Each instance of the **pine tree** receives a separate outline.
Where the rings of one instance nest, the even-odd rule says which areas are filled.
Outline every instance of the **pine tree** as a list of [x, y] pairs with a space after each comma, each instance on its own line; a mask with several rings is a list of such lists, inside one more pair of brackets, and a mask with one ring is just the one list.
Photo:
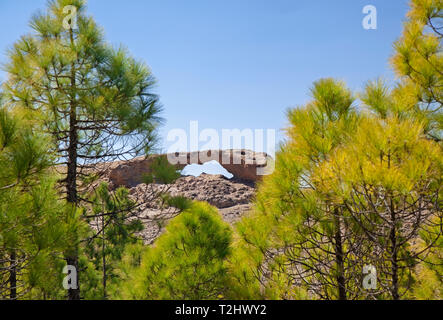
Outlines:
[[[139, 199], [134, 195], [130, 195], [128, 188], [120, 187], [115, 190], [110, 189], [108, 183], [102, 183], [94, 190], [90, 199], [92, 206], [92, 211], [86, 217], [89, 224], [95, 231], [87, 238], [85, 252], [89, 262], [86, 267], [88, 271], [88, 286], [87, 295], [94, 299], [108, 299], [119, 287], [125, 278], [122, 274], [122, 259], [127, 249], [144, 243], [143, 232], [146, 224], [157, 224], [159, 235], [163, 230], [163, 225], [169, 220], [175, 217], [190, 206], [191, 201], [183, 196], [173, 196], [168, 193], [169, 187], [180, 175], [175, 166], [169, 163], [166, 157], [160, 156], [154, 158], [148, 172], [144, 176], [146, 190], [142, 194], [143, 199]], [[154, 207], [157, 213], [154, 217], [142, 213], [145, 209], [146, 203]], [[97, 279], [102, 279], [99, 286]]]
[[[53, 160], [51, 154], [48, 154], [49, 140], [47, 136], [38, 131], [35, 121], [29, 119], [29, 115], [26, 111], [17, 109], [10, 111], [8, 107], [0, 102], [0, 298], [8, 298], [13, 300], [21, 298], [57, 298], [60, 292], [61, 274], [60, 262], [63, 249], [66, 244], [64, 236], [65, 224], [60, 221], [60, 216], [64, 209], [60, 202], [54, 188], [54, 181], [50, 177], [50, 166]], [[50, 274], [53, 278], [47, 279]]]
[[[155, 81], [148, 67], [129, 56], [124, 49], [113, 49], [105, 43], [101, 29], [97, 26], [92, 18], [86, 15], [85, 1], [81, 0], [49, 0], [47, 13], [36, 14], [29, 23], [35, 32], [22, 37], [9, 52], [9, 62], [6, 67], [9, 77], [5, 87], [9, 102], [15, 106], [37, 111], [46, 132], [52, 136], [59, 166], [64, 168], [61, 181], [67, 200], [74, 208], [82, 205], [83, 200], [87, 200], [86, 191], [90, 191], [91, 169], [97, 174], [97, 163], [101, 162], [103, 168], [106, 161], [137, 155], [150, 149], [155, 142], [155, 131], [161, 120], [158, 116], [161, 109], [157, 96], [152, 93]], [[78, 268], [79, 242], [83, 239], [72, 239], [73, 247], [66, 252], [66, 263]], [[76, 27], [72, 18], [66, 22], [67, 14], [65, 10], [66, 6], [74, 6], [76, 10]], [[69, 289], [68, 299], [80, 299], [80, 290], [78, 285], [78, 289]]]
[[87, 244], [87, 253], [90, 258], [95, 264], [95, 269], [101, 271], [102, 287], [102, 294], [101, 298], [108, 299], [107, 289], [108, 283], [116, 281], [116, 268], [124, 253], [125, 248], [130, 244], [134, 244], [140, 240], [136, 237], [136, 233], [143, 230], [143, 226], [140, 220], [132, 218], [131, 212], [136, 204], [128, 196], [128, 190], [125, 188], [120, 188], [113, 192], [109, 192], [107, 184], [103, 183], [95, 190], [95, 195], [93, 199], [93, 211], [91, 224], [97, 229], [96, 236], [92, 237]]
[[[289, 139], [277, 155], [275, 172], [264, 180], [259, 188], [253, 213], [239, 224], [238, 229], [241, 239], [236, 245], [232, 262], [233, 289], [231, 293], [236, 298], [264, 298], [381, 299], [385, 298], [398, 299], [413, 294], [420, 295], [431, 294], [427, 288], [435, 288], [440, 270], [438, 259], [441, 255], [441, 230], [443, 218], [441, 207], [442, 163], [443, 156], [439, 145], [425, 136], [426, 130], [422, 122], [402, 112], [404, 100], [391, 91], [380, 81], [370, 82], [362, 96], [361, 114], [341, 113], [340, 101], [351, 101], [342, 98], [346, 96], [331, 88], [341, 88], [329, 80], [315, 83], [314, 100], [307, 107], [291, 110], [289, 114], [292, 126], [287, 130]], [[365, 265], [376, 266], [378, 283], [376, 290], [367, 290], [362, 287], [363, 269]], [[430, 275], [429, 282], [423, 278], [424, 273]]]
[[177, 217], [170, 221], [166, 228], [166, 232], [158, 239], [152, 247], [148, 247], [142, 255], [138, 249], [134, 247], [124, 259], [126, 263], [133, 264], [126, 267], [129, 280], [123, 284], [121, 296], [127, 299], [191, 299], [204, 300], [222, 298], [226, 290], [226, 284], [227, 276], [225, 263], [230, 254], [231, 230], [221, 219], [216, 209], [205, 203], [196, 202], [187, 210]]
[[395, 44], [395, 54], [392, 60], [392, 64], [401, 81], [396, 89], [396, 94], [404, 100], [403, 109], [417, 118], [426, 122], [425, 130], [429, 138], [438, 141], [442, 141], [443, 115], [442, 104], [443, 100], [442, 93], [443, 79], [442, 74], [443, 66], [442, 43], [441, 45], [442, 35], [443, 0], [411, 0], [410, 4], [411, 8], [404, 26], [403, 35]]
[[[316, 184], [332, 194], [344, 205], [352, 220], [364, 233], [366, 239], [365, 243], [370, 244], [371, 251], [359, 256], [366, 264], [375, 266], [378, 274], [377, 289], [372, 293], [372, 297], [400, 299], [410, 290], [415, 266], [426, 257], [430, 250], [435, 248], [441, 235], [442, 217], [440, 194], [442, 182], [443, 156], [439, 145], [425, 138], [423, 125], [416, 120], [400, 120], [396, 117], [381, 119], [370, 116], [361, 120], [355, 133], [350, 141], [321, 165], [316, 174]], [[427, 245], [422, 241], [428, 237]]]
[[[235, 280], [241, 286], [248, 286], [247, 282], [255, 281], [255, 289], [246, 294], [255, 299], [258, 293], [263, 298], [297, 298], [309, 296], [316, 296], [325, 299], [347, 299], [355, 297], [356, 275], [358, 263], [352, 260], [358, 237], [352, 231], [346, 211], [341, 203], [325, 190], [320, 190], [315, 183], [315, 174], [318, 167], [345, 142], [358, 123], [358, 117], [353, 109], [354, 99], [351, 93], [343, 84], [332, 79], [324, 79], [315, 83], [312, 91], [313, 99], [306, 107], [290, 110], [288, 116], [292, 125], [287, 130], [288, 140], [277, 155], [275, 172], [264, 180], [259, 187], [254, 212], [251, 217], [244, 219], [238, 228], [242, 240], [239, 244], [241, 254], [233, 263], [233, 269], [243, 265], [239, 271], [233, 271]], [[240, 293], [233, 293], [242, 296], [244, 288], [238, 288]], [[248, 259], [250, 266], [244, 264]]]

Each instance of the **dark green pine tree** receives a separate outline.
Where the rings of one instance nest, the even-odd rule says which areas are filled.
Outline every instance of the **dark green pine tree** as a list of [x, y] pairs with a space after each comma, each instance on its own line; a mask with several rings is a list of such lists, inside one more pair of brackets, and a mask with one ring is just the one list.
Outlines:
[[132, 212], [137, 205], [134, 201], [129, 198], [128, 190], [125, 188], [119, 188], [114, 192], [110, 192], [107, 184], [103, 183], [95, 191], [93, 198], [93, 212], [90, 223], [97, 229], [96, 236], [90, 238], [87, 244], [87, 254], [94, 263], [95, 269], [101, 273], [100, 298], [107, 299], [108, 295], [107, 287], [109, 283], [115, 283], [118, 279], [118, 265], [124, 253], [126, 246], [140, 242], [140, 239], [136, 236], [137, 232], [143, 231], [143, 223], [138, 219], [134, 219]]
[[48, 137], [40, 133], [33, 120], [29, 120], [29, 113], [24, 110], [15, 109], [12, 111], [0, 101], [0, 299], [36, 298], [41, 299], [58, 297], [62, 275], [60, 271], [60, 263], [63, 257], [62, 252], [66, 242], [64, 236], [66, 226], [59, 218], [63, 208], [55, 191], [54, 184], [49, 167], [52, 162], [52, 157], [47, 151], [49, 147], [49, 141]]
[[[30, 24], [34, 32], [20, 38], [9, 52], [9, 62], [6, 67], [9, 77], [5, 87], [9, 102], [17, 107], [22, 107], [37, 111], [46, 132], [52, 135], [59, 166], [63, 168], [61, 182], [68, 203], [75, 207], [81, 206], [86, 197], [83, 193], [91, 187], [90, 173], [92, 168], [97, 169], [97, 164], [111, 161], [118, 158], [132, 157], [147, 151], [154, 146], [156, 129], [162, 120], [157, 116], [161, 110], [158, 98], [152, 91], [155, 81], [148, 66], [131, 58], [124, 49], [113, 49], [105, 43], [102, 31], [85, 11], [85, 0], [53, 0], [48, 3], [47, 12], [35, 15]], [[80, 239], [73, 239], [73, 245], [65, 254], [66, 263], [78, 268]], [[78, 289], [69, 289], [68, 299], [80, 299], [80, 289], [77, 285]]]
[[[152, 162], [149, 173], [145, 175], [145, 183], [150, 184], [154, 182], [164, 185], [158, 188], [150, 200], [155, 202], [162, 218], [158, 221], [154, 218], [145, 217], [139, 218], [140, 204], [145, 202], [130, 196], [128, 189], [122, 187], [111, 191], [107, 183], [103, 183], [96, 189], [91, 197], [92, 209], [91, 215], [87, 216], [89, 224], [95, 229], [94, 235], [88, 239], [86, 249], [87, 257], [94, 267], [89, 269], [93, 279], [101, 279], [100, 286], [96, 280], [89, 281], [88, 297], [92, 298], [107, 299], [115, 295], [125, 278], [124, 273], [122, 259], [132, 247], [143, 246], [143, 238], [140, 233], [144, 228], [143, 222], [159, 223], [159, 233], [162, 229], [161, 225], [167, 220], [171, 219], [190, 207], [192, 201], [182, 196], [172, 196], [167, 192], [169, 184], [173, 183], [180, 175], [176, 168], [167, 161], [166, 157], [157, 157]], [[91, 286], [95, 281], [95, 285]]]

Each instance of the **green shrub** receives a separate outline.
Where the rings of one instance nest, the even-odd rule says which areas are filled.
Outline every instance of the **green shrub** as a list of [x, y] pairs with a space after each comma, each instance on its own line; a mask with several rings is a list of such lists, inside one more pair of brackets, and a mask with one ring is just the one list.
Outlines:
[[149, 248], [145, 252], [141, 260], [140, 266], [134, 268], [129, 280], [122, 289], [121, 296], [126, 299], [191, 299], [204, 300], [221, 298], [225, 290], [226, 276], [225, 260], [230, 254], [230, 247], [232, 239], [232, 234], [229, 226], [223, 222], [216, 209], [207, 203], [195, 202], [192, 206], [170, 222], [164, 234]]

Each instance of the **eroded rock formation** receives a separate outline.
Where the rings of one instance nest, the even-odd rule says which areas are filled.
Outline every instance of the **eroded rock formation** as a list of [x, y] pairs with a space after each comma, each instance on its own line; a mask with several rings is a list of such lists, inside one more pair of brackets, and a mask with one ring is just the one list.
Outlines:
[[[147, 243], [151, 243], [163, 232], [164, 222], [174, 216], [174, 210], [165, 210], [160, 208], [156, 202], [156, 194], [166, 192], [174, 196], [181, 195], [193, 200], [205, 201], [218, 208], [221, 215], [226, 222], [232, 224], [240, 220], [251, 209], [251, 203], [255, 193], [255, 183], [259, 180], [272, 159], [267, 154], [257, 153], [247, 150], [237, 150], [215, 151], [211, 151], [175, 154], [156, 155], [136, 158], [128, 161], [119, 161], [103, 165], [104, 171], [103, 180], [107, 181], [112, 189], [121, 186], [129, 188], [131, 197], [140, 204], [137, 215], [145, 225], [144, 231], [140, 234]], [[167, 157], [170, 163], [174, 163], [179, 171], [189, 164], [202, 164], [214, 160], [218, 161], [224, 168], [234, 175], [231, 180], [221, 175], [215, 175], [203, 174], [197, 177], [191, 176], [183, 176], [170, 185], [152, 184], [147, 185], [143, 183], [143, 176], [150, 172], [151, 164], [156, 157]]]
[[256, 182], [265, 172], [272, 160], [266, 153], [258, 153], [248, 150], [209, 150], [207, 151], [186, 153], [182, 153], [159, 155], [155, 155], [147, 157], [140, 157], [127, 161], [119, 161], [114, 163], [109, 167], [107, 176], [110, 183], [114, 186], [124, 186], [131, 188], [140, 184], [143, 180], [143, 175], [149, 172], [152, 161], [156, 157], [167, 157], [170, 162], [177, 166], [178, 171], [182, 169], [189, 164], [203, 164], [212, 160], [216, 160], [237, 179], [252, 182]]

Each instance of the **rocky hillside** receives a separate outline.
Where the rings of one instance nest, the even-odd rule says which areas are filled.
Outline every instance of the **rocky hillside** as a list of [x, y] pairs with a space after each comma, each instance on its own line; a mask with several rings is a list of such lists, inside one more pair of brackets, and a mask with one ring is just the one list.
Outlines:
[[144, 221], [145, 227], [145, 231], [141, 234], [147, 243], [152, 243], [161, 232], [167, 220], [175, 216], [176, 212], [171, 209], [162, 209], [153, 201], [156, 193], [166, 191], [174, 196], [181, 195], [193, 200], [205, 201], [218, 208], [220, 213], [225, 221], [232, 224], [238, 221], [251, 207], [251, 202], [255, 192], [254, 183], [235, 179], [228, 179], [221, 175], [213, 175], [203, 174], [198, 177], [188, 176], [179, 178], [174, 184], [166, 186], [164, 185], [152, 185], [140, 184], [130, 189], [131, 196], [141, 205], [139, 209], [138, 217]]
[[[255, 191], [255, 184], [259, 178], [256, 173], [258, 168], [266, 166], [268, 155], [259, 154], [246, 150], [227, 150], [223, 151], [212, 151], [204, 152], [205, 157], [208, 153], [216, 154], [221, 160], [222, 155], [231, 155], [232, 164], [222, 166], [235, 175], [231, 180], [221, 175], [203, 174], [197, 177], [191, 176], [184, 176], [180, 178], [172, 185], [151, 184], [147, 185], [142, 182], [142, 174], [150, 171], [150, 165], [153, 158], [137, 158], [127, 161], [121, 161], [113, 163], [104, 170], [104, 178], [112, 188], [123, 186], [129, 188], [131, 197], [140, 205], [135, 216], [146, 224], [145, 231], [141, 234], [147, 243], [152, 243], [161, 233], [166, 222], [177, 214], [173, 209], [166, 209], [157, 201], [159, 193], [167, 192], [173, 196], [181, 195], [193, 200], [205, 201], [218, 208], [221, 215], [226, 222], [233, 224], [241, 219], [244, 214], [249, 211]], [[190, 161], [195, 155], [198, 163], [202, 163], [200, 156], [193, 153], [183, 155]], [[184, 165], [177, 165], [177, 169], [182, 169]]]

